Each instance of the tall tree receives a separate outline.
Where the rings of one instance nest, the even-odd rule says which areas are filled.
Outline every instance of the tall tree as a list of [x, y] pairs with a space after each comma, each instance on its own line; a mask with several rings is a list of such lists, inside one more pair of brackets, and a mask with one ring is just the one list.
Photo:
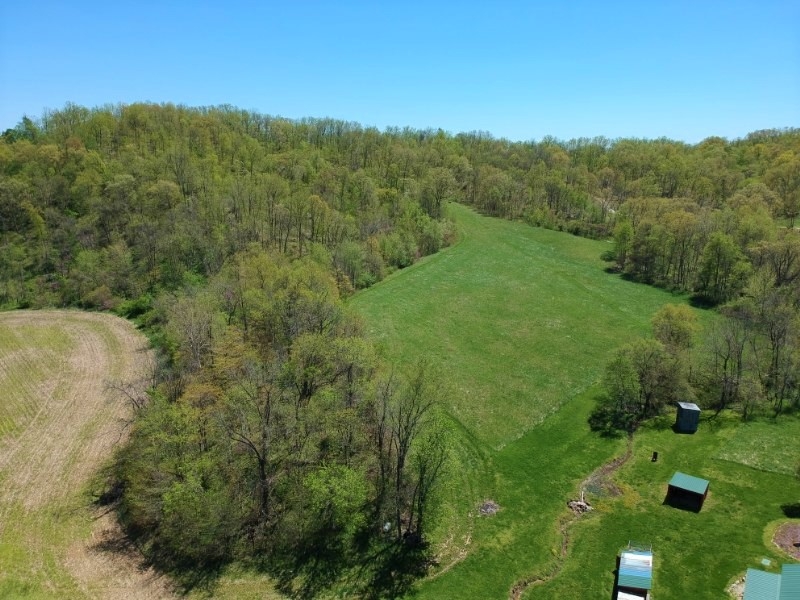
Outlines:
[[723, 303], [735, 297], [741, 290], [745, 284], [750, 268], [741, 252], [731, 237], [721, 232], [714, 232], [711, 236], [703, 251], [697, 283], [696, 290], [699, 294], [714, 303]]
[[781, 214], [789, 220], [789, 226], [793, 228], [795, 220], [800, 212], [800, 159], [797, 152], [788, 151], [781, 154], [778, 158], [775, 165], [767, 171], [765, 178], [768, 184], [774, 189], [781, 199]]
[[662, 343], [667, 350], [674, 354], [688, 351], [694, 344], [694, 338], [699, 329], [696, 316], [692, 309], [685, 305], [666, 304], [655, 314], [652, 320], [653, 332], [655, 338]]

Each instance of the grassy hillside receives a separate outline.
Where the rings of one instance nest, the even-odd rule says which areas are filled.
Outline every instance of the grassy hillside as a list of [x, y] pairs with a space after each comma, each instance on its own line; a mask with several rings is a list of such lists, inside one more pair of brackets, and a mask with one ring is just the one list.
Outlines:
[[499, 449], [554, 413], [561, 405], [589, 388], [597, 379], [613, 349], [649, 331], [651, 316], [662, 304], [681, 300], [666, 292], [606, 274], [600, 256], [611, 244], [485, 217], [459, 205], [451, 205], [451, 213], [460, 227], [460, 243], [354, 297], [350, 305], [365, 316], [370, 334], [382, 344], [389, 359], [400, 364], [411, 364], [420, 353], [434, 359], [447, 373], [454, 390], [448, 410], [472, 435], [491, 448]]
[[[453, 487], [447, 544], [442, 559], [446, 566], [455, 557], [467, 555], [441, 575], [422, 584], [416, 592], [422, 598], [505, 598], [518, 579], [550, 573], [557, 567], [561, 541], [559, 526], [566, 503], [583, 477], [624, 449], [623, 441], [602, 439], [589, 432], [586, 421], [594, 401], [594, 385], [614, 348], [649, 332], [651, 316], [665, 303], [682, 301], [668, 293], [608, 275], [599, 257], [609, 244], [484, 217], [462, 207], [450, 207], [462, 236], [457, 245], [356, 296], [350, 305], [364, 315], [370, 333], [381, 342], [386, 356], [400, 365], [412, 363], [420, 353], [433, 358], [440, 366], [450, 392], [447, 409], [463, 433], [457, 482]], [[495, 517], [475, 517], [478, 502], [491, 497], [503, 507]]]
[[[764, 537], [764, 531], [800, 503], [800, 486], [785, 466], [800, 461], [800, 420], [791, 418], [743, 425], [730, 416], [703, 420], [697, 435], [674, 435], [669, 415], [636, 433], [629, 460], [602, 486], [588, 489], [596, 511], [576, 521], [566, 507], [591, 472], [626, 452], [626, 440], [601, 438], [586, 426], [605, 362], [617, 346], [649, 333], [651, 316], [666, 302], [681, 302], [682, 298], [607, 274], [599, 257], [609, 244], [480, 216], [465, 207], [450, 207], [462, 237], [455, 246], [397, 274], [351, 299], [349, 307], [363, 315], [370, 335], [379, 342], [385, 355], [402, 370], [424, 355], [438, 365], [444, 381], [446, 408], [457, 433], [456, 454], [437, 528], [432, 531], [440, 566], [409, 593], [418, 599], [508, 598], [515, 587], [523, 598], [608, 598], [611, 593], [615, 553], [630, 539], [651, 542], [656, 553], [654, 581], [658, 599], [722, 598], [725, 585], [748, 566], [759, 566], [762, 557], [785, 561]], [[67, 312], [0, 313], [0, 382], [5, 392], [0, 418], [0, 597], [161, 597], [170, 591], [163, 581], [130, 568], [132, 556], [109, 517], [91, 512], [87, 481], [120, 434], [119, 420], [126, 415], [124, 403], [110, 402], [103, 381], [136, 374], [145, 343], [126, 322], [109, 316]], [[232, 567], [221, 579], [195, 589], [192, 597], [242, 598], [279, 597], [271, 581], [242, 567]], [[689, 513], [663, 505], [666, 482], [676, 468], [712, 480], [711, 494], [702, 513]], [[479, 516], [478, 505], [489, 498], [501, 506], [496, 516]], [[661, 454], [657, 464], [649, 460], [653, 449]], [[617, 494], [596, 494], [611, 485]]]

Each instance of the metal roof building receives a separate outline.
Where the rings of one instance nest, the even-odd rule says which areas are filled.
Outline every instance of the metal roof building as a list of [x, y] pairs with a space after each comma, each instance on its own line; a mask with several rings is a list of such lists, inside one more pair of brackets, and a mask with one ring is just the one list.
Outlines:
[[800, 564], [784, 564], [782, 568], [780, 593], [779, 600], [795, 600], [800, 599]]
[[630, 551], [624, 551], [620, 557], [620, 561], [618, 579], [618, 586], [631, 588], [648, 590], [652, 588], [652, 554], [648, 552]]
[[781, 576], [777, 574], [769, 573], [755, 569], [749, 568], [746, 573], [743, 600], [778, 600], [780, 591]]
[[649, 597], [649, 592], [652, 588], [652, 580], [653, 558], [652, 551], [636, 548], [632, 548], [630, 546], [626, 549], [622, 550], [619, 556], [616, 587], [616, 600], [639, 600]]
[[700, 408], [695, 403], [677, 402], [677, 409], [675, 427], [675, 431], [682, 433], [696, 433], [699, 423], [699, 419], [701, 412]]
[[676, 472], [673, 476], [669, 483], [669, 486], [675, 488], [688, 491], [697, 494], [705, 496], [709, 486], [709, 481], [704, 479], [682, 473], [683, 472]]
[[755, 569], [748, 569], [746, 574], [743, 600], [800, 600], [800, 564], [784, 564], [780, 575], [766, 572]]
[[668, 484], [667, 503], [673, 506], [692, 510], [700, 512], [707, 495], [710, 481], [680, 472], [676, 472]]

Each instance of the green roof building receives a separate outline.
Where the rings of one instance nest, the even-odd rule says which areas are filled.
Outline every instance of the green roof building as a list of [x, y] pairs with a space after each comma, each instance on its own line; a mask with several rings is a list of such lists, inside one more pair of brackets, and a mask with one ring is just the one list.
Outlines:
[[762, 571], [750, 568], [746, 573], [743, 600], [778, 600], [781, 586], [781, 575]]
[[708, 493], [709, 481], [693, 476], [685, 474], [681, 472], [676, 472], [673, 476], [668, 486], [704, 496]]
[[784, 564], [781, 574], [769, 573], [755, 569], [748, 569], [746, 574], [743, 600], [800, 600], [800, 564]]
[[652, 588], [653, 555], [651, 550], [640, 547], [634, 547], [629, 543], [629, 547], [621, 551], [618, 557], [617, 579], [615, 589], [616, 593], [615, 600], [643, 600], [649, 598], [649, 593]]
[[668, 490], [666, 503], [679, 508], [684, 508], [689, 510], [700, 511], [707, 496], [710, 481], [680, 472], [676, 472], [673, 476], [668, 485]]
[[677, 409], [675, 427], [675, 431], [681, 433], [696, 433], [699, 423], [699, 419], [701, 412], [700, 408], [695, 403], [677, 402]]

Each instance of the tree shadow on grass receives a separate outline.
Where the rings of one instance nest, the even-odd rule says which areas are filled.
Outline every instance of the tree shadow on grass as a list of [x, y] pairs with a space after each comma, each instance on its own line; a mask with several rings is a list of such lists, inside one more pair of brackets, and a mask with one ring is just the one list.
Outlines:
[[[428, 544], [414, 537], [402, 541], [376, 540], [373, 532], [366, 528], [349, 539], [323, 529], [285, 544], [275, 543], [272, 551], [258, 552], [255, 540], [250, 557], [240, 557], [237, 561], [241, 567], [270, 575], [279, 591], [291, 598], [308, 599], [330, 595], [331, 591], [341, 592], [347, 597], [360, 597], [372, 600], [395, 598], [406, 594], [416, 580], [425, 575], [430, 564]], [[194, 591], [212, 597], [225, 570], [234, 559], [229, 547], [220, 548], [217, 560], [207, 560], [201, 563], [184, 556], [177, 556], [168, 548], [158, 546], [151, 531], [128, 527], [109, 530], [93, 546], [93, 550], [135, 561], [136, 568], [141, 572], [153, 569], [156, 574], [163, 574], [171, 577], [173, 590], [184, 595]], [[119, 490], [110, 490], [98, 498], [94, 505], [109, 512], [118, 509]]]
[[591, 430], [606, 438], [618, 439], [636, 429], [636, 422], [634, 417], [619, 410], [610, 402], [606, 396], [600, 395], [595, 398], [596, 406], [591, 413], [587, 420]]
[[92, 503], [94, 510], [94, 519], [100, 519], [113, 512], [113, 525], [100, 528], [93, 536], [95, 541], [89, 546], [90, 551], [103, 555], [113, 560], [122, 560], [141, 573], [152, 571], [152, 577], [168, 576], [171, 580], [169, 587], [179, 593], [188, 593], [195, 589], [213, 591], [224, 567], [228, 563], [227, 559], [199, 563], [192, 560], [177, 558], [167, 550], [154, 544], [152, 532], [125, 525], [124, 520], [120, 514], [120, 502], [124, 489], [123, 484], [118, 480], [110, 476], [110, 470], [101, 470], [97, 480], [99, 488]]
[[716, 433], [730, 426], [730, 422], [723, 418], [721, 418], [719, 412], [709, 412], [709, 415], [703, 414], [700, 418], [700, 424], [703, 424], [707, 428], [710, 433]]
[[267, 569], [275, 579], [278, 590], [291, 598], [313, 598], [332, 586], [339, 579], [349, 564], [349, 554], [342, 545], [322, 534], [306, 537], [295, 547], [270, 557], [270, 562]]
[[698, 294], [693, 294], [689, 299], [689, 303], [692, 307], [700, 309], [707, 310], [717, 307], [718, 303], [705, 296]]
[[322, 535], [310, 538], [292, 553], [270, 557], [270, 564], [264, 568], [275, 579], [277, 589], [288, 597], [300, 599], [310, 599], [329, 593], [333, 589], [339, 589], [346, 597], [354, 596], [374, 600], [380, 600], [399, 597], [407, 593], [415, 581], [425, 574], [429, 565], [427, 544], [407, 542], [388, 542], [372, 549], [362, 547], [355, 549], [331, 542], [329, 538]]
[[175, 564], [171, 569], [167, 571], [180, 588], [185, 595], [195, 590], [201, 590], [213, 596], [213, 592], [217, 587], [219, 580], [230, 561], [226, 560], [219, 560], [217, 561], [208, 561], [201, 564], [188, 561], [184, 561]]
[[376, 556], [372, 569], [371, 583], [364, 597], [370, 600], [380, 600], [399, 597], [405, 595], [410, 589], [414, 582], [425, 575], [429, 564], [427, 544], [413, 544], [398, 543], [387, 547]]
[[781, 506], [781, 509], [787, 518], [800, 518], [800, 502], [796, 503], [790, 504], [785, 504]]
[[212, 593], [227, 562], [221, 560], [213, 562], [200, 563], [186, 560], [180, 561], [164, 550], [156, 549], [143, 550], [142, 544], [148, 544], [142, 536], [126, 535], [121, 528], [103, 530], [100, 534], [99, 539], [90, 546], [91, 551], [110, 557], [121, 559], [134, 566], [141, 574], [152, 569], [154, 577], [167, 576], [171, 579], [170, 587], [180, 593], [186, 594], [194, 590], [201, 590]]
[[647, 424], [649, 428], [655, 431], [666, 431], [671, 429], [675, 432], [675, 426], [672, 417], [664, 415], [659, 415], [661, 416], [653, 417]]

